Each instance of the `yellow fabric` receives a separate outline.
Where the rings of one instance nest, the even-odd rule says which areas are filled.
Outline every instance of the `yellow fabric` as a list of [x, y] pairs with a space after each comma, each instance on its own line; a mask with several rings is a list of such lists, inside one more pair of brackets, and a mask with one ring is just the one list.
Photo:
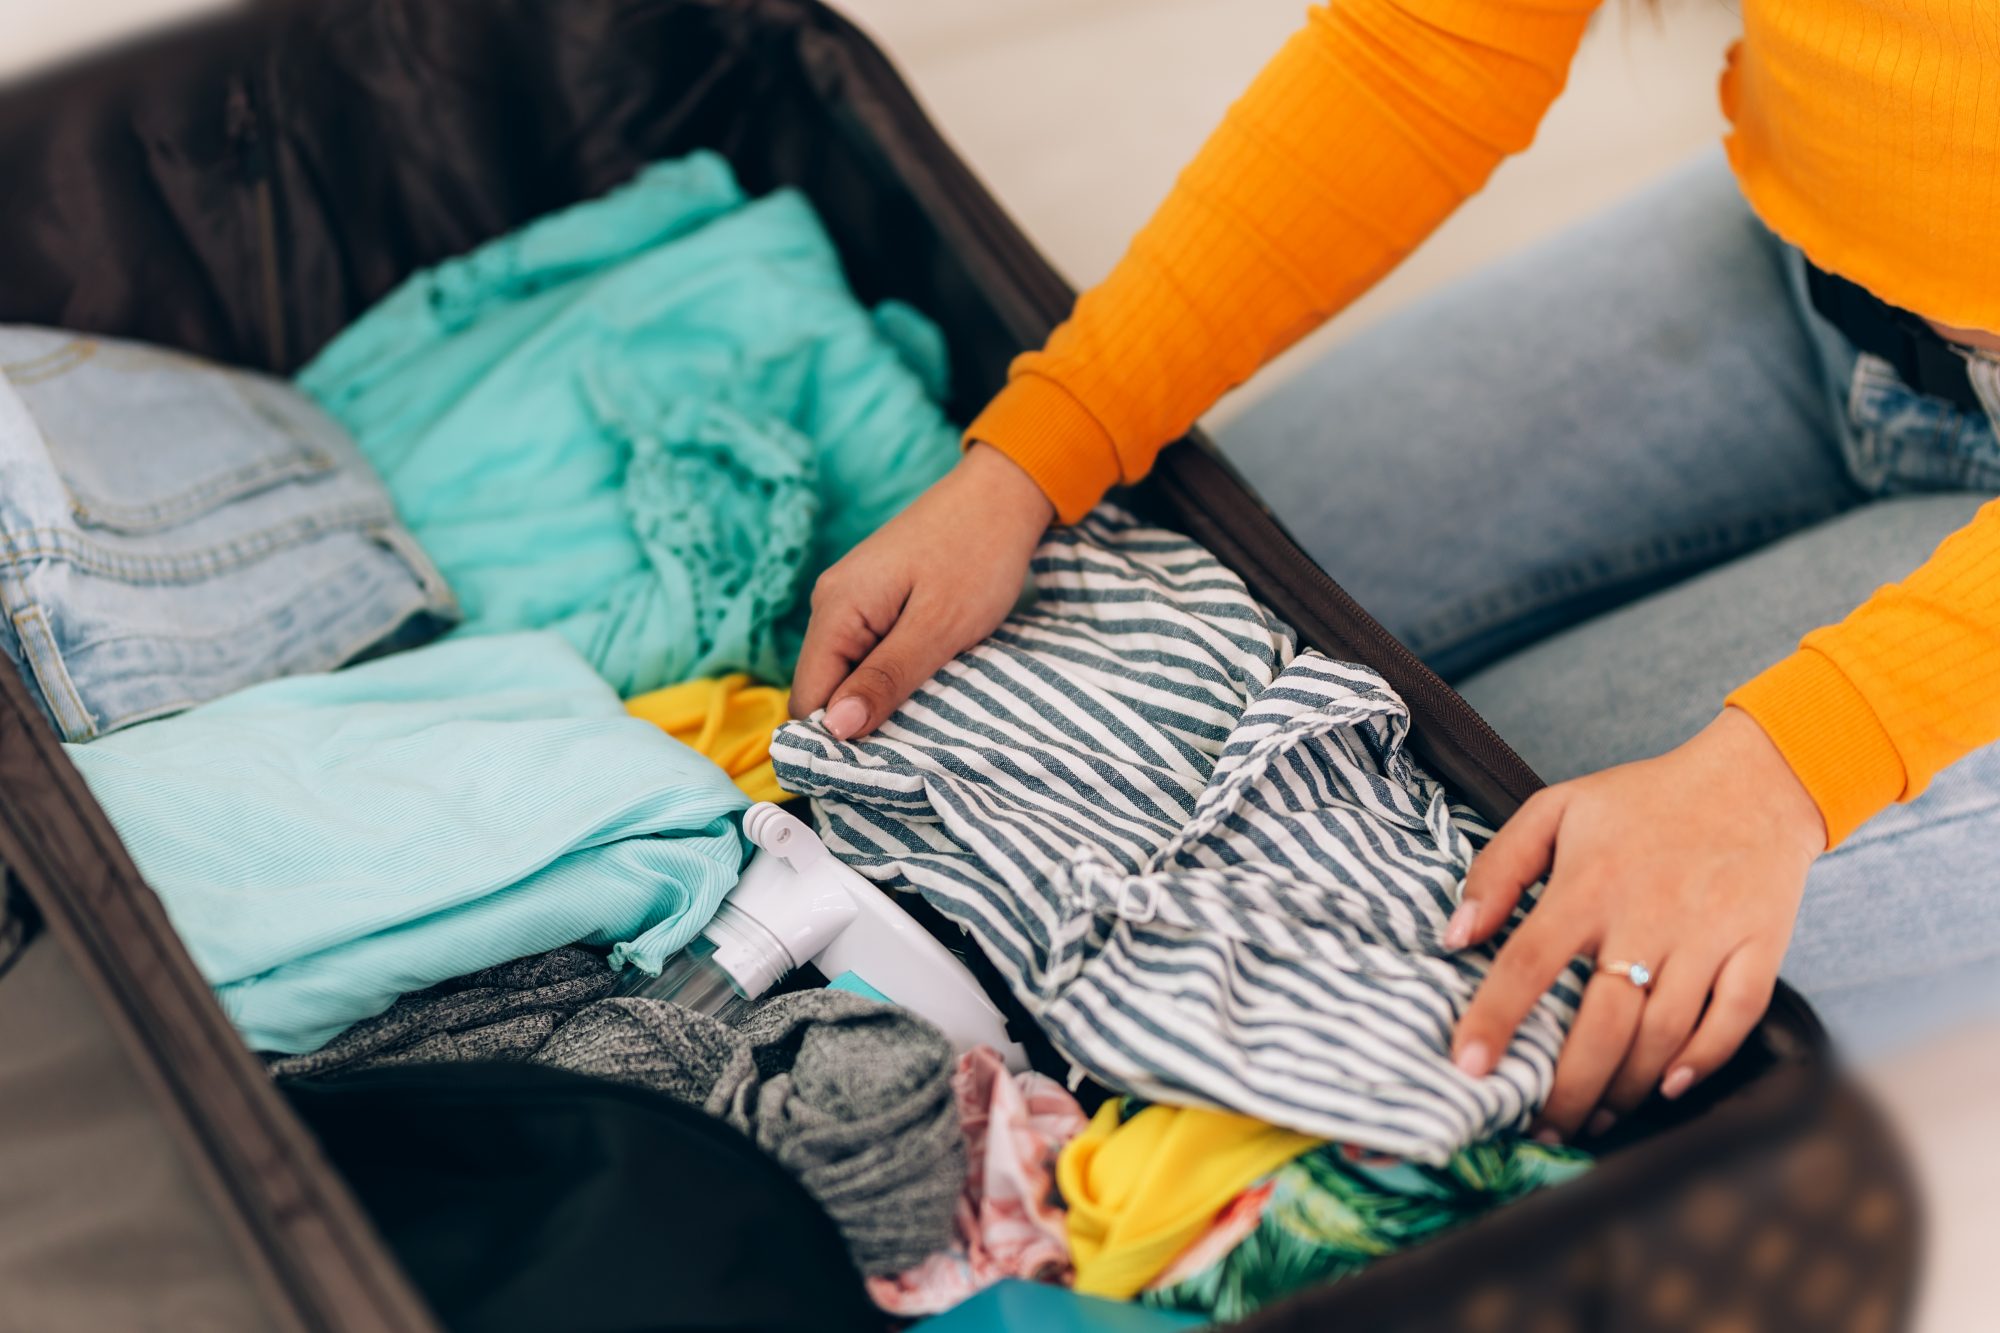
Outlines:
[[1057, 1180], [1067, 1211], [1067, 1228], [1078, 1292], [1120, 1299], [1133, 1297], [1206, 1231], [1217, 1214], [1249, 1185], [1324, 1142], [1232, 1113], [1198, 1108], [1148, 1107], [1121, 1125], [1117, 1101], [1103, 1105], [1084, 1132], [1064, 1147], [1057, 1162]]
[[[1536, 131], [1598, 0], [1336, 0], [1318, 7], [1232, 109], [1108, 278], [1084, 295], [1044, 348], [1016, 359], [1008, 385], [966, 433], [1007, 453], [1037, 480], [1066, 521], [1082, 515], [1114, 484], [1133, 481], [1224, 392], [1359, 295], [1404, 257]], [[1813, 259], [1899, 305], [1951, 326], [2000, 332], [2000, 47], [1991, 0], [1743, 0], [1745, 32], [1721, 79], [1728, 151], [1751, 206]], [[1876, 598], [1736, 697], [1786, 752], [1826, 816], [1832, 842], [1889, 800], [1913, 797], [1942, 765], [1999, 737], [2000, 514], [1984, 514], [1907, 583]]]
[[782, 802], [791, 798], [777, 783], [769, 753], [772, 733], [788, 719], [787, 690], [754, 684], [749, 676], [739, 673], [719, 678], [689, 681], [632, 698], [626, 705], [630, 714], [653, 723], [718, 764], [751, 800]]

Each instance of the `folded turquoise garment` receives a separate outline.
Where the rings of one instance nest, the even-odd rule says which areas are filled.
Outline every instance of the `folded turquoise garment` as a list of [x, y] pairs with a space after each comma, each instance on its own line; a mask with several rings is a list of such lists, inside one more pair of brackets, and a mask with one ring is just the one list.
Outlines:
[[459, 594], [467, 634], [539, 627], [560, 631], [623, 696], [697, 677], [743, 669], [772, 682], [788, 681], [804, 631], [812, 579], [946, 472], [958, 454], [956, 436], [939, 409], [946, 359], [938, 330], [906, 306], [865, 311], [848, 291], [835, 250], [807, 201], [788, 190], [749, 202], [720, 157], [704, 152], [647, 168], [631, 183], [413, 277], [343, 333], [301, 375], [298, 382], [350, 431], [387, 483], [400, 514]]
[[577, 941], [614, 945], [613, 959], [655, 970], [699, 932], [738, 877], [744, 851], [737, 816], [748, 802], [716, 764], [625, 711], [616, 695], [565, 641], [550, 633], [446, 641], [334, 673], [277, 680], [68, 750], [228, 1013], [255, 1050], [310, 1052], [344, 1029], [387, 1008], [398, 996], [489, 966]]

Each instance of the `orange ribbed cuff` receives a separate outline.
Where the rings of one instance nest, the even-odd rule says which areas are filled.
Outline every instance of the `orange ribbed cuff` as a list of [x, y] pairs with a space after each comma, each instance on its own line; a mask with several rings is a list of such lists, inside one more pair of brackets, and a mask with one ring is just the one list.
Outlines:
[[979, 441], [997, 449], [1026, 471], [1056, 508], [1059, 521], [1070, 524], [1085, 516], [1122, 477], [1112, 437], [1089, 410], [1058, 383], [1034, 374], [1016, 375], [964, 432], [966, 446]]
[[1749, 714], [1773, 741], [1818, 806], [1827, 827], [1827, 848], [1835, 847], [1867, 819], [1904, 795], [1907, 783], [1905, 766], [1889, 735], [1866, 698], [1832, 660], [1814, 648], [1804, 647], [1735, 690], [1725, 702]]

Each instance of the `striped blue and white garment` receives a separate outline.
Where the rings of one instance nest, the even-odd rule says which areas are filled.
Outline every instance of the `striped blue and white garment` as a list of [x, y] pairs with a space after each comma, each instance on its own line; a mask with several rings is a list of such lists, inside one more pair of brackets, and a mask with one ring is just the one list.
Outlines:
[[885, 887], [916, 890], [976, 939], [1072, 1064], [1109, 1087], [1160, 1102], [1219, 1106], [1313, 1134], [1434, 1164], [1465, 1145], [1526, 1123], [1545, 1097], [1584, 976], [1576, 969], [1534, 1011], [1492, 1076], [1470, 1080], [1449, 1062], [1451, 1028], [1491, 962], [1492, 948], [1453, 954], [1439, 942], [1474, 850], [1491, 832], [1404, 753], [1408, 709], [1375, 671], [1295, 649], [1294, 639], [1209, 552], [1108, 506], [1074, 527], [1053, 532], [1035, 555], [1036, 604], [940, 672], [869, 739], [847, 745], [806, 721], [779, 730], [772, 751], [782, 785], [812, 798], [823, 838], [843, 860]]

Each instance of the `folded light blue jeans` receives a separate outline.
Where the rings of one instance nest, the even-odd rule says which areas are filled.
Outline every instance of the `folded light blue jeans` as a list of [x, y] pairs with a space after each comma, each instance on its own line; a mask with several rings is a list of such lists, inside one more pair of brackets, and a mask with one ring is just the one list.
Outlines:
[[[1805, 302], [1801, 261], [1750, 214], [1720, 154], [1707, 154], [1621, 207], [1417, 305], [1331, 352], [1226, 429], [1221, 445], [1311, 554], [1383, 622], [1448, 677], [1547, 780], [1559, 780], [1670, 749], [1706, 724], [1733, 687], [1789, 653], [1807, 630], [1842, 617], [1881, 584], [1904, 576], [2000, 489], [1995, 422], [1911, 392], [1880, 359], [1858, 353]], [[1866, 1055], [1965, 1020], [2000, 1016], [2000, 746], [1950, 767], [1915, 801], [1885, 810], [1814, 867], [1785, 970], [1849, 1049]]]
[[387, 491], [342, 429], [290, 385], [157, 348], [39, 328], [0, 326], [0, 647], [65, 740], [79, 743], [281, 675], [328, 670], [367, 654], [423, 642], [456, 619], [456, 604], [444, 580], [399, 520]]

